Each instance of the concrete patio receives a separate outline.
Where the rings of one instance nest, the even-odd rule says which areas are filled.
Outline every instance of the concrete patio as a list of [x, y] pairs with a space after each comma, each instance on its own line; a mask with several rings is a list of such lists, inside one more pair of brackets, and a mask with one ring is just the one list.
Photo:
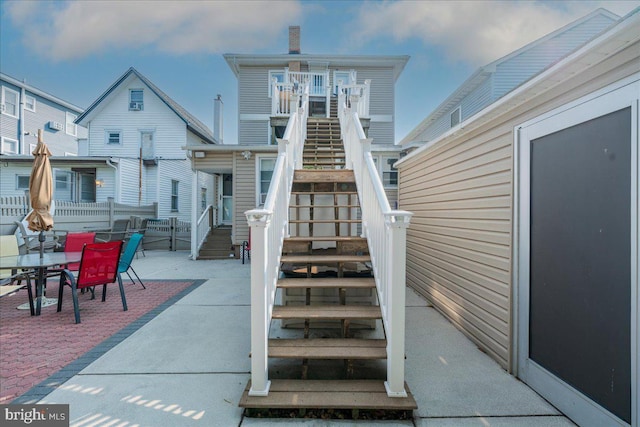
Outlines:
[[333, 425], [373, 425], [437, 427], [460, 426], [570, 426], [575, 425], [527, 386], [506, 372], [457, 330], [421, 297], [409, 289], [407, 296], [406, 379], [419, 406], [412, 421], [353, 421], [289, 419], [258, 419], [244, 417], [238, 402], [250, 376], [250, 267], [234, 259], [215, 261], [190, 261], [186, 252], [147, 251], [147, 256], [134, 260], [134, 267], [143, 279], [206, 279], [204, 283], [110, 350], [45, 398], [40, 403], [70, 403], [71, 426], [250, 426], [267, 425], [310, 426]]

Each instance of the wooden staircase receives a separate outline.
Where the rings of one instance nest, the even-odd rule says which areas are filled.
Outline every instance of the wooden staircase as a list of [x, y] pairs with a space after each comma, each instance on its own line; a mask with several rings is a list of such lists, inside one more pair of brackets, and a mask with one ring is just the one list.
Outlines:
[[201, 260], [228, 259], [234, 255], [234, 252], [232, 248], [231, 233], [231, 227], [220, 226], [222, 227], [213, 228], [200, 249], [197, 259]]
[[282, 277], [276, 284], [285, 304], [274, 306], [272, 318], [286, 328], [286, 337], [271, 337], [268, 342], [268, 356], [273, 359], [270, 370], [271, 387], [267, 396], [250, 396], [248, 384], [239, 404], [251, 416], [257, 410], [267, 410], [277, 415], [279, 410], [297, 409], [302, 415], [308, 410], [348, 410], [355, 419], [361, 410], [372, 410], [397, 413], [400, 418], [411, 417], [411, 412], [418, 407], [405, 383], [408, 397], [388, 397], [385, 390], [387, 342], [384, 335], [367, 241], [361, 237], [360, 207], [353, 170], [345, 170], [345, 156], [338, 119], [308, 118], [307, 137], [303, 152], [303, 170], [295, 170], [289, 209], [289, 230], [291, 237], [285, 238], [281, 260]]

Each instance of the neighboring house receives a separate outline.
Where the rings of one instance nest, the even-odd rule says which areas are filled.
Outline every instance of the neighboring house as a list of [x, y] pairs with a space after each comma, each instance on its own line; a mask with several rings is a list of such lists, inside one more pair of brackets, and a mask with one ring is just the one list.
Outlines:
[[[116, 202], [137, 206], [158, 203], [158, 214], [160, 218], [175, 217], [190, 222], [193, 208], [199, 214], [214, 198], [214, 180], [212, 175], [192, 171], [191, 161], [182, 147], [186, 145], [202, 147], [214, 145], [218, 142], [209, 128], [184, 109], [134, 68], [130, 68], [101, 95], [77, 118], [76, 123], [88, 128], [88, 138], [80, 147], [80, 154], [94, 158], [108, 158], [107, 164], [95, 169], [96, 201], [103, 201], [112, 196]], [[201, 203], [192, 206], [192, 186], [197, 186]]]
[[277, 153], [276, 139], [282, 136], [288, 120], [288, 106], [290, 90], [303, 82], [310, 80], [310, 117], [334, 117], [339, 84], [347, 88], [352, 84], [368, 84], [370, 89], [367, 97], [368, 117], [362, 117], [363, 124], [372, 140], [372, 149], [392, 207], [397, 199], [397, 172], [392, 165], [399, 159], [400, 147], [394, 146], [395, 120], [395, 84], [410, 57], [404, 56], [313, 55], [300, 53], [300, 27], [289, 27], [289, 53], [268, 55], [240, 54], [225, 54], [224, 58], [238, 79], [238, 143], [204, 147], [185, 147], [191, 152], [198, 152], [193, 157], [196, 170], [219, 177], [218, 222], [232, 226], [232, 243], [237, 246], [248, 239], [249, 230], [244, 212], [264, 203]]
[[[598, 36], [465, 121], [455, 132], [446, 132], [403, 158], [397, 165], [400, 175], [399, 206], [414, 213], [407, 235], [407, 284], [423, 295], [458, 328], [503, 367], [519, 377], [580, 426], [640, 426], [640, 273], [640, 185], [639, 125], [640, 85], [640, 8]], [[421, 127], [411, 134], [421, 135]]]
[[82, 109], [53, 95], [0, 72], [1, 97], [0, 102], [0, 193], [3, 197], [12, 196], [23, 196], [28, 188], [33, 159], [32, 152], [37, 142], [37, 132], [40, 128], [43, 132], [43, 138], [52, 154], [52, 163], [54, 178], [54, 197], [58, 200], [87, 201], [95, 201], [95, 179], [85, 168], [81, 159], [75, 158], [78, 153], [78, 139], [86, 138], [87, 129], [74, 123], [75, 119], [82, 113]]
[[480, 68], [449, 96], [413, 130], [399, 142], [407, 148], [417, 146], [434, 139], [453, 128], [459, 127], [461, 123], [514, 89], [535, 75], [551, 66], [615, 23], [620, 17], [604, 9], [597, 10], [507, 55]]

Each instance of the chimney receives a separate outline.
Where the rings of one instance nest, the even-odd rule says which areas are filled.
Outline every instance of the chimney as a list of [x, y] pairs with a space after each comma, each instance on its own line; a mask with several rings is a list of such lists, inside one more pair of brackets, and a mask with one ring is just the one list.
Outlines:
[[217, 94], [217, 97], [214, 101], [214, 116], [213, 133], [214, 137], [218, 144], [223, 144], [223, 103], [220, 94]]
[[300, 26], [289, 26], [289, 54], [301, 54], [300, 45]]

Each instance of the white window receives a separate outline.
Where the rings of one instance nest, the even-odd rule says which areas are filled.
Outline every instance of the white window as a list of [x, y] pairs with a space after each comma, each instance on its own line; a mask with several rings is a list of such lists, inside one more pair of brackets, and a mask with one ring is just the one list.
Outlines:
[[107, 130], [105, 133], [105, 138], [106, 144], [110, 144], [119, 145], [122, 143], [122, 138], [121, 131], [117, 130]]
[[4, 114], [14, 117], [18, 118], [18, 111], [19, 93], [7, 87], [2, 87], [1, 112]]
[[77, 119], [77, 115], [67, 112], [66, 113], [66, 123], [65, 130], [66, 128], [66, 133], [70, 135], [75, 136], [77, 135], [77, 125], [73, 122]]
[[35, 97], [26, 94], [25, 99], [25, 110], [31, 111], [32, 112], [36, 112], [36, 101]]
[[80, 196], [80, 202], [96, 202], [96, 183], [95, 174], [88, 174], [82, 173], [78, 174], [79, 178]]
[[269, 71], [268, 88], [269, 94], [270, 99], [272, 95], [272, 87], [274, 79], [278, 82], [281, 83], [285, 82], [285, 74], [284, 70], [271, 70], [273, 71]]
[[28, 190], [29, 188], [30, 176], [28, 175], [16, 175], [16, 190]]
[[200, 191], [201, 197], [201, 210], [203, 213], [207, 206], [207, 190], [205, 187], [201, 187]]
[[1, 150], [2, 154], [18, 154], [18, 140], [13, 139], [5, 137], [2, 137], [2, 145]]
[[386, 188], [396, 188], [398, 185], [398, 174], [397, 170], [393, 165], [398, 161], [398, 157], [382, 157], [382, 176], [383, 186]]
[[276, 160], [274, 157], [260, 157], [257, 159], [258, 163], [258, 177], [257, 182], [258, 190], [257, 192], [258, 196], [257, 205], [260, 206], [264, 205], [271, 181], [271, 180], [275, 166]]
[[171, 211], [178, 211], [179, 205], [179, 181], [175, 180], [171, 180]]
[[73, 201], [74, 187], [73, 172], [61, 170], [54, 170], [54, 199], [56, 200]]
[[459, 124], [461, 120], [461, 109], [462, 108], [458, 107], [450, 114], [450, 127], [452, 128]]
[[142, 111], [144, 106], [143, 102], [144, 100], [143, 89], [130, 89], [129, 94], [129, 111]]

